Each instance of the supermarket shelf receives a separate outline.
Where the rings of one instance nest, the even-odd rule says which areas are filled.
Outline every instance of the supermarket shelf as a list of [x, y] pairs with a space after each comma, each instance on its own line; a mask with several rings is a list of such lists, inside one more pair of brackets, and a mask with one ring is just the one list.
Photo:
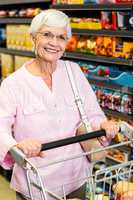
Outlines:
[[22, 50], [24, 51], [20, 50], [10, 49], [4, 48], [0, 48], [0, 53], [4, 53], [14, 55], [25, 56], [30, 57], [34, 57], [35, 56], [33, 52], [29, 51]]
[[108, 63], [122, 65], [129, 66], [133, 66], [133, 60], [128, 60], [120, 58], [107, 57], [103, 56], [98, 56], [86, 54], [81, 53], [77, 52], [66, 52], [63, 57], [74, 59], [89, 61], [100, 62], [104, 63]]
[[[108, 57], [102, 56], [89, 55], [80, 53], [74, 53], [66, 52], [63, 57], [65, 58], [69, 58], [81, 60], [91, 61], [98, 62], [108, 63], [115, 64], [124, 65], [131, 66], [133, 65], [133, 61], [132, 60], [128, 60], [117, 58]], [[25, 56], [34, 57], [34, 53], [29, 51], [25, 51], [10, 49], [4, 48], [0, 48], [0, 52], [2, 53], [6, 53], [20, 55]]]
[[130, 115], [125, 113], [119, 112], [112, 110], [104, 108], [101, 109], [105, 112], [105, 114], [108, 116], [113, 116], [117, 118], [119, 118], [123, 120], [129, 121], [133, 121], [133, 115]]
[[[98, 35], [106, 36], [104, 35], [108, 36], [119, 37], [133, 38], [133, 31], [127, 30], [115, 30], [117, 31], [109, 30], [97, 30], [81, 29], [72, 29], [72, 32], [80, 35], [91, 35], [95, 36], [93, 35], [100, 36]], [[26, 18], [10, 17], [2, 17], [4, 18], [0, 18], [0, 24], [30, 24], [32, 19], [33, 18], [28, 18], [24, 17]]]
[[99, 86], [103, 88], [110, 89], [118, 91], [122, 93], [126, 93], [132, 95], [133, 93], [133, 88], [130, 88], [123, 86], [115, 84], [110, 84], [110, 83], [106, 81], [105, 83], [105, 81], [101, 81], [94, 79], [90, 79], [88, 78], [89, 83], [95, 85]]
[[26, 18], [12, 17], [1, 17], [0, 20], [0, 24], [30, 24], [31, 22], [31, 18], [28, 18], [24, 17]]
[[7, 0], [0, 0], [0, 5], [8, 5], [17, 4], [21, 4], [32, 3], [30, 4], [35, 3], [41, 3], [50, 2], [50, 0], [9, 0], [11, 1]]
[[85, 35], [100, 36], [98, 35], [107, 36], [120, 37], [133, 38], [133, 31], [127, 30], [114, 30], [116, 31], [110, 30], [95, 30], [79, 29], [72, 29], [72, 32], [80, 35]]
[[109, 10], [113, 11], [111, 10], [120, 11], [124, 11], [131, 10], [132, 6], [133, 5], [128, 3], [124, 4], [110, 4], [112, 3], [108, 4], [110, 3], [106, 4], [97, 4], [92, 3], [83, 5], [78, 4], [80, 5], [76, 4], [78, 5], [74, 4], [72, 5], [68, 4], [70, 5], [64, 4], [59, 4], [53, 5], [50, 7], [55, 8], [60, 10], [69, 11], [76, 10], [76, 11], [80, 10], [84, 11], [82, 10], [106, 10], [111, 11]]
[[[72, 32], [80, 35], [92, 35], [99, 36], [99, 35], [106, 36], [104, 35], [108, 36], [119, 37], [133, 38], [133, 31], [125, 30], [115, 30], [117, 31], [109, 30], [95, 30], [79, 29], [72, 29]], [[30, 24], [32, 19], [33, 18], [29, 18], [23, 17], [25, 18], [21, 17], [23, 18], [15, 17], [1, 17], [0, 20], [0, 24]]]

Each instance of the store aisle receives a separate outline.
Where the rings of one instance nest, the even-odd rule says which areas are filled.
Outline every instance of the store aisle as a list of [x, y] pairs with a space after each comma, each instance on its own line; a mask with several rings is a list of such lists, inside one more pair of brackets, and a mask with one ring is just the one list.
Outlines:
[[15, 196], [15, 192], [10, 189], [9, 187], [9, 183], [4, 177], [0, 175], [0, 200], [16, 200]]

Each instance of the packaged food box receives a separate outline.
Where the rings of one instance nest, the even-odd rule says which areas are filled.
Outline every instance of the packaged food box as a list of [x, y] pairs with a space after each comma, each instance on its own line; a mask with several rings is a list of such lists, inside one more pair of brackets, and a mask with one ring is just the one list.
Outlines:
[[1, 63], [2, 77], [5, 78], [9, 75], [14, 71], [14, 67], [13, 56], [8, 54], [2, 54], [0, 55], [1, 57]]

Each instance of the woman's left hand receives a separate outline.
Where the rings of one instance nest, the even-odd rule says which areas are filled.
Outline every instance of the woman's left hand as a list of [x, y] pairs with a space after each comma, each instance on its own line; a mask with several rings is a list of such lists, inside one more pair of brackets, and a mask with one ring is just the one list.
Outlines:
[[106, 132], [106, 136], [108, 140], [110, 140], [114, 138], [119, 131], [119, 127], [118, 123], [112, 120], [108, 120], [101, 123], [101, 129], [104, 129]]

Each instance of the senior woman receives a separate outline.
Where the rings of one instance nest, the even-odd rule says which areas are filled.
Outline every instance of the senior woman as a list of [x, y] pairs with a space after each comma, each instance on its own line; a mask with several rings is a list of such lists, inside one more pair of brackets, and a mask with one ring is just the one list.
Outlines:
[[[0, 162], [3, 167], [8, 169], [13, 165], [13, 161], [9, 152], [12, 147], [16, 146], [23, 151], [30, 160], [38, 167], [42, 170], [44, 170], [44, 182], [46, 187], [62, 197], [63, 197], [63, 190], [61, 186], [64, 184], [66, 194], [69, 198], [73, 197], [83, 199], [85, 199], [84, 195], [84, 182], [83, 180], [86, 175], [86, 171], [89, 167], [89, 161], [84, 157], [73, 160], [46, 168], [43, 167], [49, 160], [55, 160], [64, 156], [75, 154], [84, 152], [79, 143], [66, 146], [40, 153], [41, 144], [44, 143], [69, 137], [76, 135], [77, 129], [81, 121], [77, 106], [75, 103], [74, 96], [66, 69], [66, 62], [60, 59], [64, 52], [68, 41], [71, 36], [71, 30], [68, 16], [60, 11], [49, 9], [38, 14], [32, 21], [30, 28], [30, 32], [34, 45], [36, 58], [26, 63], [18, 70], [12, 74], [2, 82], [0, 90]], [[91, 87], [76, 63], [72, 62], [68, 62], [71, 66], [72, 71], [79, 93], [82, 98], [86, 114], [93, 130], [101, 129], [105, 129], [107, 134], [106, 138], [102, 139], [102, 143], [105, 143], [112, 138], [113, 138], [117, 131], [115, 124], [111, 121], [108, 121], [99, 106], [94, 93]], [[11, 186], [17, 193], [17, 199], [25, 199], [29, 197], [24, 171], [15, 163], [11, 181]], [[95, 138], [87, 143], [90, 144], [90, 150], [93, 148], [102, 146]], [[34, 191], [35, 199], [40, 200], [40, 197], [36, 191]], [[54, 199], [49, 194], [48, 200]], [[74, 181], [78, 177], [80, 181]]]

